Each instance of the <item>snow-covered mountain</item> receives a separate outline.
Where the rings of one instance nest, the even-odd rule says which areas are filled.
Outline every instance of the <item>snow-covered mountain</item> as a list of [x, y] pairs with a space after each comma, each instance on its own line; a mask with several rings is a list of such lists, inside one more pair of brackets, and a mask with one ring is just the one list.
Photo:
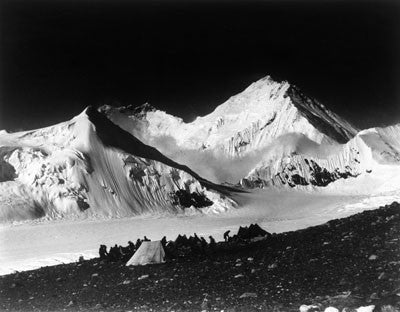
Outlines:
[[287, 133], [299, 133], [318, 143], [333, 142], [344, 143], [356, 135], [358, 130], [316, 101], [303, 95], [298, 88], [286, 82], [275, 82], [268, 76], [251, 85], [239, 94], [232, 97], [218, 107], [211, 113], [203, 117], [199, 117], [191, 123], [186, 123], [181, 119], [154, 108], [147, 104], [137, 108], [130, 107], [114, 108], [107, 106], [99, 108], [113, 121], [129, 132], [152, 138], [156, 137], [171, 136], [179, 148], [199, 150], [210, 150], [216, 153], [233, 157], [240, 157], [252, 152], [261, 150], [276, 138]]
[[107, 115], [109, 119], [148, 144], [156, 147], [165, 154], [174, 159], [187, 165], [204, 176], [216, 182], [226, 182], [235, 183], [250, 173], [262, 161], [266, 161], [265, 156], [278, 146], [282, 155], [274, 155], [279, 158], [293, 153], [300, 140], [306, 145], [316, 145], [334, 146], [345, 143], [355, 136], [358, 130], [317, 101], [306, 96], [296, 87], [286, 82], [277, 82], [268, 76], [250, 85], [242, 92], [232, 97], [218, 107], [211, 113], [203, 117], [199, 117], [190, 123], [186, 123], [181, 119], [154, 108], [148, 104], [135, 108], [131, 106], [116, 108], [109, 106], [100, 107], [100, 111]]
[[285, 81], [277, 82], [268, 76], [250, 85], [242, 92], [230, 98], [208, 115], [196, 118], [193, 122], [186, 123], [181, 119], [156, 109], [148, 104], [136, 108], [132, 106], [116, 108], [109, 106], [102, 106], [99, 110], [115, 123], [141, 139], [148, 144], [156, 147], [170, 158], [187, 165], [203, 176], [215, 182], [239, 183], [248, 188], [273, 186], [313, 186], [324, 187], [333, 182], [368, 175], [377, 166], [389, 163], [398, 167], [399, 143], [400, 132], [398, 126], [366, 130], [361, 132], [316, 100], [306, 96], [295, 86]]
[[166, 157], [154, 148], [144, 144], [139, 140], [111, 122], [91, 107], [69, 121], [41, 129], [15, 133], [0, 132], [0, 221], [32, 219], [43, 217], [52, 219], [62, 217], [114, 217], [149, 214], [161, 214], [196, 210], [220, 212], [234, 207], [236, 203], [226, 196], [229, 188], [216, 185], [202, 178], [187, 167], [179, 164]]
[[124, 216], [200, 210], [217, 212], [228, 210], [236, 205], [229, 197], [230, 188], [213, 183], [227, 182], [240, 185], [245, 188], [286, 187], [292, 188], [352, 190], [368, 192], [381, 190], [398, 192], [400, 186], [400, 149], [400, 125], [360, 131], [315, 100], [306, 96], [296, 87], [286, 82], [277, 82], [267, 77], [252, 84], [241, 93], [230, 98], [208, 115], [200, 117], [189, 123], [146, 104], [138, 107], [119, 107], [103, 106], [97, 110], [89, 108], [71, 120], [43, 129], [14, 133], [0, 132], [0, 220], [20, 220], [43, 217], [52, 218], [72, 216], [103, 217]]

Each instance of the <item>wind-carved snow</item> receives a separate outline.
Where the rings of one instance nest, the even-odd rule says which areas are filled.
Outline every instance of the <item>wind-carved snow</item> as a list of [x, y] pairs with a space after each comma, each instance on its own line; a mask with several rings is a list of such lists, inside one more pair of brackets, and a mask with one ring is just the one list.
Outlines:
[[[176, 163], [164, 156], [155, 149], [144, 144], [112, 123], [107, 118], [90, 108], [70, 121], [46, 128], [37, 130], [10, 134], [2, 131], [0, 138], [0, 204], [1, 208], [0, 217], [2, 221], [22, 220], [43, 217], [48, 219], [78, 217], [118, 217], [135, 215], [177, 213], [193, 213], [200, 209], [206, 212], [220, 212], [235, 207], [235, 202], [226, 196], [228, 189], [215, 185], [201, 178], [189, 169]], [[218, 190], [224, 191], [225, 195], [220, 194]], [[183, 203], [182, 195], [187, 200]]]

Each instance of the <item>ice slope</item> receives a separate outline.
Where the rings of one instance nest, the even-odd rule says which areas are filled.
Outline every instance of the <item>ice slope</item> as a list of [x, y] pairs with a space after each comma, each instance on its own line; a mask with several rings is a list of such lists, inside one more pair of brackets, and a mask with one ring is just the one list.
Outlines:
[[69, 121], [38, 130], [14, 133], [0, 132], [0, 221], [8, 221], [41, 218], [53, 219], [58, 218], [93, 217], [99, 218], [152, 214], [159, 214], [183, 212], [209, 211], [219, 212], [234, 207], [235, 203], [226, 196], [229, 189], [211, 183], [201, 178], [187, 167], [178, 164], [163, 155], [154, 148], [146, 145], [111, 122], [101, 114], [89, 107], [79, 115]]
[[[264, 159], [240, 182], [246, 187], [263, 187], [272, 185], [305, 186], [326, 186], [331, 183], [336, 186], [341, 185], [345, 188], [349, 187], [348, 182], [345, 187], [342, 182], [332, 183], [350, 178], [357, 178], [352, 180], [352, 188], [371, 192], [383, 184], [382, 177], [389, 186], [388, 191], [400, 190], [400, 181], [396, 178], [400, 173], [400, 125], [396, 125], [385, 128], [374, 128], [362, 131], [355, 137], [345, 144], [334, 147], [307, 142], [304, 138], [294, 138], [295, 134], [291, 135], [292, 140], [281, 138], [275, 142], [268, 152], [263, 154]], [[281, 146], [287, 147], [284, 151]]]

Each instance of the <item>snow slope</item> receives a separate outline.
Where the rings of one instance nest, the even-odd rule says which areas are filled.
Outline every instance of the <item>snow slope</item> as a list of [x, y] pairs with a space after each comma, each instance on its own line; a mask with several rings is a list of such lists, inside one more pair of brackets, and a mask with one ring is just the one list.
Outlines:
[[[370, 180], [370, 185], [374, 185], [376, 180], [382, 175], [390, 182], [393, 190], [400, 189], [400, 184], [395, 183], [400, 170], [400, 125], [396, 125], [385, 128], [375, 128], [362, 131], [355, 137], [345, 144], [334, 147], [307, 142], [304, 137], [297, 137], [293, 134], [282, 142], [283, 138], [275, 143], [268, 152], [263, 155], [263, 160], [240, 182], [246, 187], [263, 187], [271, 185], [306, 186], [310, 185], [325, 187], [331, 183], [351, 178], [354, 188], [358, 185], [360, 189], [365, 188], [364, 184], [360, 183], [361, 179]], [[392, 172], [392, 175], [387, 175], [387, 172]], [[333, 183], [337, 186], [342, 183]], [[283, 151], [282, 146], [287, 147]]]
[[220, 212], [234, 207], [235, 203], [226, 196], [228, 188], [219, 186], [204, 180], [187, 167], [178, 164], [163, 155], [154, 148], [146, 145], [111, 122], [101, 114], [90, 107], [72, 120], [42, 129], [16, 133], [0, 132], [0, 221], [23, 220], [44, 217], [50, 219], [70, 217], [117, 217], [148, 214], [159, 214], [183, 212], [196, 212], [200, 209], [206, 212]]

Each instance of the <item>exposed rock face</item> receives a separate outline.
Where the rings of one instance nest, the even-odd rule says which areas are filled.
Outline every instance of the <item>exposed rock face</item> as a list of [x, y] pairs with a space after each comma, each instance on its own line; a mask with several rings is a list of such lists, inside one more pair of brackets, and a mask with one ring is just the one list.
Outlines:
[[339, 143], [343, 144], [349, 141], [355, 135], [354, 128], [349, 124], [338, 116], [327, 109], [321, 103], [314, 99], [308, 97], [302, 93], [300, 89], [295, 86], [290, 86], [287, 91], [287, 95], [293, 104], [306, 119], [318, 130]]
[[[357, 177], [360, 173], [349, 166], [346, 166], [344, 171], [336, 167], [333, 171], [329, 171], [327, 168], [321, 167], [313, 160], [309, 160], [305, 158], [299, 157], [300, 158], [290, 162], [289, 164], [283, 165], [280, 171], [274, 175], [271, 175], [270, 171], [266, 170], [263, 168], [253, 170], [248, 177], [241, 180], [241, 185], [248, 188], [253, 188], [255, 187], [262, 188], [266, 186], [276, 186], [287, 185], [291, 187], [294, 187], [299, 185], [306, 186], [310, 185], [322, 187], [326, 186], [330, 183], [340, 179], [346, 179], [350, 177]], [[298, 166], [294, 165], [295, 162]]]
[[327, 157], [320, 158], [316, 155], [306, 155], [293, 152], [287, 155], [283, 154], [267, 154], [264, 160], [259, 163], [245, 178], [241, 180], [241, 184], [247, 187], [281, 186], [286, 185], [292, 187], [300, 185], [305, 186], [311, 185], [312, 186], [324, 187], [333, 182], [340, 179], [354, 178], [365, 172], [364, 165], [370, 161], [368, 159], [369, 155], [360, 154], [360, 150], [366, 149], [360, 140], [353, 140], [350, 144], [339, 147], [339, 150]]
[[174, 199], [174, 204], [179, 205], [186, 208], [194, 207], [197, 208], [201, 208], [210, 206], [214, 203], [206, 197], [203, 193], [193, 192], [191, 193], [185, 190], [180, 189], [173, 193]]

